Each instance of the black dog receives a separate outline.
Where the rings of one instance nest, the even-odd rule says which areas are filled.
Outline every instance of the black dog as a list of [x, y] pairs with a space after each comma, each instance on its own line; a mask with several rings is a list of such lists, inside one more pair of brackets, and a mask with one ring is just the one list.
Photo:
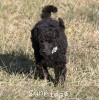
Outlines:
[[65, 28], [63, 20], [60, 18], [59, 17], [58, 21], [51, 18], [51, 12], [55, 13], [56, 11], [57, 13], [57, 8], [52, 5], [48, 5], [43, 8], [41, 16], [42, 20], [37, 23], [34, 27], [31, 32], [31, 36], [32, 46], [34, 49], [34, 54], [36, 62], [36, 69], [34, 78], [37, 79], [38, 76], [40, 79], [44, 79], [45, 75], [46, 77], [49, 81], [53, 79], [52, 78], [49, 73], [47, 69], [47, 67], [53, 67], [54, 69], [55, 76], [55, 80], [54, 82], [56, 85], [59, 81], [60, 78], [62, 83], [65, 81], [66, 68], [65, 63], [66, 65], [66, 57], [67, 43], [67, 39], [64, 32], [65, 30]]

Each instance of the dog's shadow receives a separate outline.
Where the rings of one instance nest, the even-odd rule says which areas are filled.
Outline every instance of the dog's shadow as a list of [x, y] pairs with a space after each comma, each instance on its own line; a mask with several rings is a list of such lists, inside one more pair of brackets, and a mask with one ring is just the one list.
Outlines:
[[20, 52], [11, 52], [13, 53], [0, 54], [0, 66], [2, 69], [3, 70], [10, 74], [14, 74], [12, 73], [18, 74], [16, 73], [23, 74], [32, 74], [34, 71], [35, 67], [35, 63], [33, 59], [34, 58], [29, 57], [29, 55], [27, 55], [22, 52], [18, 53]]

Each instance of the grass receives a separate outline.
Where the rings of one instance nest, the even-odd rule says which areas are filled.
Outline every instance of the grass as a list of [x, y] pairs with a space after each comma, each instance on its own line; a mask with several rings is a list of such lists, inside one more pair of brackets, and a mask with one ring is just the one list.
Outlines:
[[[97, 0], [42, 0], [15, 0], [17, 1], [11, 0], [2, 0], [4, 1], [0, 1], [0, 100], [48, 100], [61, 100], [59, 99], [66, 100], [98, 100], [99, 98], [99, 1]], [[64, 21], [65, 21], [66, 30], [66, 34], [68, 38], [68, 44], [67, 61], [68, 59], [67, 67], [68, 71], [67, 74], [67, 78], [63, 89], [61, 86], [55, 87], [54, 87], [52, 83], [49, 83], [45, 80], [34, 80], [33, 77], [33, 71], [35, 67], [33, 52], [33, 50], [31, 46], [30, 35], [30, 31], [37, 21], [40, 20], [40, 16], [41, 10], [43, 6], [47, 5], [48, 4], [53, 4], [58, 7], [58, 13], [54, 15], [53, 13], [52, 17], [56, 19], [61, 16]], [[50, 69], [50, 73], [53, 74], [53, 69]]]

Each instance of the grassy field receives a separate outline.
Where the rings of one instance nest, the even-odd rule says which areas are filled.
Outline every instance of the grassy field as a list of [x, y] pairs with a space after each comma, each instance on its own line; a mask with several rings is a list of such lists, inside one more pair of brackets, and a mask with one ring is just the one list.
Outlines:
[[[0, 0], [0, 100], [99, 100], [99, 0]], [[33, 52], [33, 50], [31, 46], [30, 36], [30, 32], [33, 27], [38, 20], [40, 20], [41, 8], [48, 4], [52, 4], [58, 7], [58, 10], [57, 14], [51, 16], [57, 20], [59, 16], [60, 17], [64, 20], [66, 28], [65, 32], [68, 38], [68, 44], [67, 61], [68, 59], [67, 68], [67, 78], [63, 88], [59, 85], [58, 87], [54, 87], [52, 83], [49, 83], [45, 80], [34, 80], [33, 77], [33, 70], [35, 67]], [[50, 73], [53, 74], [53, 69], [50, 69]]]

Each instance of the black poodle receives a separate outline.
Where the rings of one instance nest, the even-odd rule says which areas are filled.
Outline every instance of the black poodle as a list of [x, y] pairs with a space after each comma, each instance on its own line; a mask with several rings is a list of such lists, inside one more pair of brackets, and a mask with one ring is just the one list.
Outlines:
[[[31, 36], [32, 46], [34, 49], [34, 55], [36, 62], [36, 68], [34, 77], [36, 80], [38, 76], [40, 79], [44, 79], [45, 76], [49, 81], [54, 81], [54, 84], [56, 84], [61, 80], [60, 82], [63, 84], [65, 80], [65, 75], [67, 70], [66, 69], [66, 57], [67, 43], [67, 39], [65, 35], [65, 28], [63, 20], [60, 18], [59, 17], [58, 21], [51, 18], [51, 12], [55, 13], [56, 11], [57, 13], [57, 9], [56, 7], [52, 5], [47, 5], [49, 6], [45, 6], [42, 10], [42, 12], [41, 16], [42, 20], [37, 23], [36, 24], [32, 30], [31, 32]], [[53, 67], [54, 69], [55, 76], [55, 80], [51, 77], [48, 71], [47, 67]]]

